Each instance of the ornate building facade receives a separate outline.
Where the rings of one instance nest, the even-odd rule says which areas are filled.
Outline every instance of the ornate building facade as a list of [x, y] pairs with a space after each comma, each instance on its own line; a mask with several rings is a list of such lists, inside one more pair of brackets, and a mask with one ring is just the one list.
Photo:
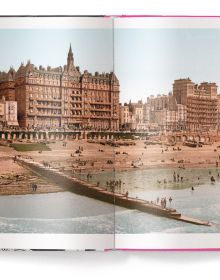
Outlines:
[[17, 71], [11, 68], [8, 73], [0, 72], [0, 98], [4, 96], [6, 100], [12, 100], [17, 101], [18, 109], [18, 118], [19, 126], [23, 128], [43, 128], [47, 129], [66, 128], [75, 128], [105, 130], [119, 130], [119, 81], [113, 72], [99, 74], [97, 71], [94, 76], [86, 70], [82, 74], [79, 69], [74, 64], [74, 59], [72, 50], [70, 45], [67, 60], [67, 64], [63, 67], [52, 68], [48, 66], [46, 69], [41, 66], [38, 68], [29, 61], [26, 65], [21, 64]]
[[217, 96], [217, 87], [216, 83], [212, 83], [204, 82], [198, 85], [194, 83], [189, 79], [183, 79], [175, 80], [173, 86], [173, 95], [177, 102], [177, 104], [185, 105], [187, 109], [187, 113], [186, 130], [191, 131], [196, 131], [200, 132], [204, 131], [215, 130], [217, 129], [218, 115], [217, 109], [218, 110], [217, 103], [218, 99]]
[[4, 97], [3, 99], [0, 99], [0, 127], [1, 129], [7, 127], [7, 128], [12, 127], [16, 128], [18, 127], [17, 114], [17, 102], [15, 101], [6, 101]]

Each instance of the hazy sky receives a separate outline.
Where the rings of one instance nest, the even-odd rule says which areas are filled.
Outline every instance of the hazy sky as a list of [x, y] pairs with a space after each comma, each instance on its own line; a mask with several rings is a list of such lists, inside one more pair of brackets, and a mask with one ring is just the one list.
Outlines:
[[[115, 29], [115, 71], [120, 81], [121, 89], [121, 102], [141, 99], [146, 100], [147, 96], [152, 94], [167, 93], [172, 90], [172, 84], [174, 79], [190, 77], [194, 81], [198, 83], [205, 81], [213, 81], [220, 85], [220, 29], [148, 29]], [[21, 29], [8, 30], [0, 30], [0, 70], [8, 70], [10, 66], [14, 66], [16, 70], [22, 62], [27, 62], [28, 59], [37, 66], [41, 65], [45, 66], [50, 65], [54, 67], [66, 64], [66, 56], [71, 42], [75, 60], [75, 65], [79, 65], [82, 72], [86, 69], [93, 73], [96, 71], [103, 72], [108, 72], [113, 70], [113, 34], [111, 29], [29, 29]]]
[[203, 81], [211, 81], [216, 82], [220, 87], [220, 29], [176, 29], [117, 29], [115, 35], [115, 66], [116, 72], [121, 82], [121, 100], [125, 101], [131, 98], [137, 100], [142, 98], [144, 100], [151, 94], [160, 94], [167, 93], [172, 90], [172, 84], [174, 79], [190, 77], [194, 82], [199, 83]]
[[113, 33], [111, 29], [40, 29], [42, 30], [34, 29], [12, 30], [8, 29], [4, 30], [0, 29], [0, 70], [8, 70], [9, 66], [14, 66], [16, 70], [22, 62], [26, 63], [29, 58], [33, 64], [45, 66], [50, 65], [53, 67], [62, 66], [66, 63], [67, 55], [70, 43], [71, 43], [75, 61], [75, 65], [80, 67], [80, 71], [88, 70], [93, 73], [96, 71], [103, 72], [108, 72], [113, 70]]

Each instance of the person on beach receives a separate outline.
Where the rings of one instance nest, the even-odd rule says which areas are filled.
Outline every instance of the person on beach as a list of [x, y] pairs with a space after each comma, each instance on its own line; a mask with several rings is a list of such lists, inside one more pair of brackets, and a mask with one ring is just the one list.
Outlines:
[[172, 197], [170, 195], [169, 199], [170, 207], [172, 202]]
[[214, 175], [213, 177], [212, 175], [210, 179], [212, 184], [215, 183]]
[[162, 208], [166, 208], [166, 198], [161, 198], [161, 206]]
[[89, 173], [87, 173], [87, 177], [86, 175], [87, 178], [87, 182], [89, 179]]
[[107, 180], [106, 182], [106, 190], [108, 190], [109, 186], [109, 182]]
[[121, 188], [122, 182], [119, 178], [119, 188]]
[[35, 192], [37, 191], [37, 185], [38, 184], [34, 183], [32, 185], [32, 191]]
[[165, 196], [164, 201], [164, 208], [166, 208], [167, 201]]
[[127, 191], [126, 190], [125, 197], [128, 198], [129, 192]]
[[178, 173], [177, 176], [177, 181], [179, 182], [180, 175]]
[[158, 196], [156, 201], [158, 205], [160, 200]]
[[173, 181], [176, 182], [176, 174], [174, 170], [173, 177]]

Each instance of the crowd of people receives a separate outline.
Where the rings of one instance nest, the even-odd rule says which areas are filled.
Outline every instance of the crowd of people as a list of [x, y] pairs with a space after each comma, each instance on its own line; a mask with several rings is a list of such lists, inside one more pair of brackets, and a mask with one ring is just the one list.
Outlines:
[[173, 200], [171, 196], [170, 196], [168, 200], [166, 197], [162, 197], [162, 198], [157, 197], [156, 203], [159, 205], [161, 205], [162, 208], [166, 208], [167, 206], [167, 201], [169, 201], [171, 207], [171, 204]]
[[38, 187], [36, 183], [32, 183], [32, 191], [35, 192], [36, 192]]
[[[184, 181], [184, 177], [182, 176], [178, 173], [177, 174], [175, 170], [173, 173], [173, 180], [168, 180], [165, 178], [161, 180], [157, 180], [157, 182], [160, 186], [161, 183], [165, 184], [170, 183], [180, 183], [178, 182], [183, 183]], [[217, 174], [215, 178], [214, 175], [213, 176], [211, 170], [209, 170], [210, 180], [213, 185], [216, 181], [216, 179], [219, 180], [220, 178], [220, 172], [217, 172]], [[199, 185], [200, 181], [200, 177], [197, 177], [197, 182]], [[185, 178], [185, 181], [189, 181], [189, 178]]]
[[120, 193], [121, 191], [122, 185], [124, 184], [120, 179], [118, 180], [112, 180], [106, 181], [106, 190], [108, 190], [112, 192], [116, 192], [116, 191]]

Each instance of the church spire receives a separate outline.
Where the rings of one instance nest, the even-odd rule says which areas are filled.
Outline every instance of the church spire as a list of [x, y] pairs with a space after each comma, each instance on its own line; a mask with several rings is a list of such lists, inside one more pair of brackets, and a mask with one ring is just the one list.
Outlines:
[[73, 55], [71, 44], [70, 42], [69, 53], [69, 55]]
[[71, 44], [70, 44], [67, 60], [67, 70], [69, 71], [73, 70], [74, 66], [74, 61], [72, 49]]

